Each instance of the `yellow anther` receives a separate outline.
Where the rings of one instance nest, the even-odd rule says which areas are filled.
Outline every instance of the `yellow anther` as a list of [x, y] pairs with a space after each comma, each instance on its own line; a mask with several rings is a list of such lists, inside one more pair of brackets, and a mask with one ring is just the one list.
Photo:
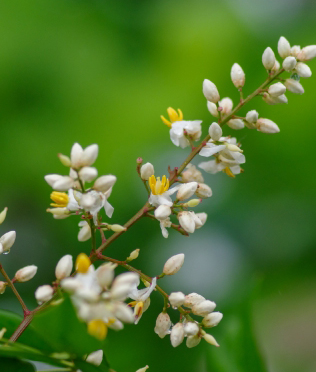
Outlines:
[[109, 318], [107, 322], [105, 323], [108, 327], [109, 326], [115, 323], [116, 321], [116, 319], [114, 318]]
[[223, 169], [223, 172], [227, 174], [229, 177], [234, 178], [235, 178], [235, 176], [232, 172], [229, 167], [227, 167]]
[[107, 326], [105, 322], [101, 320], [93, 320], [88, 323], [88, 333], [93, 336], [99, 339], [99, 340], [103, 340], [106, 338], [108, 330]]
[[171, 127], [172, 123], [178, 121], [182, 121], [183, 119], [183, 114], [181, 110], [179, 109], [178, 108], [178, 112], [172, 108], [170, 106], [167, 110], [168, 116], [169, 116], [169, 120], [168, 120], [162, 115], [160, 116], [164, 124], [165, 124], [169, 127]]
[[135, 307], [135, 306], [137, 303], [137, 301], [133, 301], [127, 304], [129, 305], [127, 306], [131, 307]]
[[160, 195], [167, 191], [169, 188], [169, 179], [167, 179], [165, 175], [162, 178], [162, 180], [160, 180], [160, 177], [157, 177], [157, 180], [153, 174], [149, 179], [149, 185], [153, 195]]
[[76, 268], [77, 272], [82, 273], [86, 273], [88, 270], [91, 264], [91, 262], [88, 256], [84, 253], [80, 253], [77, 257], [76, 262]]
[[53, 191], [50, 196], [50, 198], [56, 203], [51, 203], [50, 205], [54, 207], [60, 208], [67, 207], [69, 200], [69, 198], [67, 194], [63, 192], [61, 192]]
[[134, 314], [136, 318], [138, 318], [142, 315], [144, 306], [144, 303], [142, 301], [138, 301], [134, 309]]

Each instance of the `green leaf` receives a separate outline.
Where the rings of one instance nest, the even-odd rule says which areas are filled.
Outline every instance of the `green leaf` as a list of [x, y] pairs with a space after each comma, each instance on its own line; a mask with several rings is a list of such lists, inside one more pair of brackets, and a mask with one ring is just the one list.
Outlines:
[[34, 372], [36, 371], [34, 366], [30, 363], [22, 361], [18, 359], [12, 358], [2, 358], [4, 357], [0, 358], [0, 370], [4, 372], [6, 371], [9, 372]]

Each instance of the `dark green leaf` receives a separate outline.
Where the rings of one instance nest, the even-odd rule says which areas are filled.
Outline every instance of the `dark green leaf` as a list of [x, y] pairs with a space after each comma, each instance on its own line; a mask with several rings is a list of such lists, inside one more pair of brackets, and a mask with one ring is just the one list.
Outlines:
[[18, 359], [1, 357], [0, 360], [0, 371], [7, 372], [32, 372], [36, 371], [34, 366], [30, 363], [22, 361]]

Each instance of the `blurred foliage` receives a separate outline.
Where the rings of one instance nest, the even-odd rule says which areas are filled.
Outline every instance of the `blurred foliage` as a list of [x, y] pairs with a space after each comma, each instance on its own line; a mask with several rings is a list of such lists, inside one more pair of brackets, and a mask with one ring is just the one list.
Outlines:
[[[236, 103], [239, 97], [228, 76], [232, 63], [238, 62], [246, 73], [245, 93], [251, 92], [266, 78], [261, 62], [262, 51], [269, 45], [276, 51], [277, 39], [283, 34], [292, 44], [315, 44], [315, 2], [298, 0], [228, 0], [220, 2], [208, 0], [113, 1], [95, 0], [32, 0], [17, 2], [3, 0], [0, 4], [0, 96], [1, 158], [0, 209], [8, 205], [9, 214], [0, 231], [17, 230], [17, 239], [10, 255], [0, 258], [11, 275], [22, 266], [34, 264], [39, 266], [37, 278], [18, 287], [30, 308], [36, 305], [33, 293], [38, 285], [51, 282], [54, 277], [54, 268], [61, 255], [89, 251], [89, 242], [79, 244], [76, 239], [78, 221], [74, 218], [61, 221], [53, 220], [45, 211], [49, 204], [50, 189], [43, 179], [44, 174], [65, 172], [55, 155], [59, 152], [68, 154], [75, 140], [85, 146], [97, 142], [101, 148], [97, 164], [100, 174], [114, 174], [119, 178], [109, 202], [115, 206], [113, 221], [123, 224], [144, 204], [145, 192], [135, 173], [137, 156], [154, 163], [157, 174], [165, 174], [168, 165], [180, 165], [188, 151], [175, 148], [170, 141], [168, 130], [158, 118], [170, 106], [183, 109], [185, 119], [203, 119], [205, 134], [211, 121], [201, 90], [202, 79], [209, 78], [217, 85], [222, 96], [231, 96]], [[213, 332], [225, 352], [202, 344], [189, 351], [184, 344], [173, 350], [167, 337], [161, 341], [153, 332], [155, 319], [162, 307], [162, 300], [157, 296], [137, 327], [128, 325], [123, 332], [110, 332], [107, 339], [108, 358], [114, 370], [132, 372], [148, 363], [151, 372], [164, 370], [183, 371], [260, 371], [260, 357], [256, 358], [257, 343], [267, 370], [273, 372], [311, 372], [315, 370], [316, 321], [313, 314], [315, 278], [315, 189], [314, 140], [316, 132], [313, 118], [315, 77], [302, 81], [306, 92], [302, 97], [288, 94], [289, 106], [268, 106], [258, 98], [243, 110], [257, 109], [262, 117], [268, 117], [280, 126], [281, 133], [272, 137], [255, 131], [225, 132], [237, 136], [242, 143], [247, 160], [245, 173], [231, 180], [223, 174], [204, 177], [213, 189], [213, 197], [196, 209], [209, 213], [208, 224], [188, 239], [171, 231], [168, 241], [162, 238], [158, 224], [144, 219], [109, 248], [107, 254], [123, 260], [134, 248], [141, 247], [141, 255], [134, 265], [150, 275], [159, 273], [166, 259], [175, 253], [185, 252], [187, 262], [176, 277], [164, 279], [162, 286], [169, 290], [196, 291], [217, 302], [219, 311], [224, 313], [224, 320]], [[21, 311], [8, 290], [1, 297], [1, 308]], [[311, 69], [315, 68], [315, 61], [310, 62]]]

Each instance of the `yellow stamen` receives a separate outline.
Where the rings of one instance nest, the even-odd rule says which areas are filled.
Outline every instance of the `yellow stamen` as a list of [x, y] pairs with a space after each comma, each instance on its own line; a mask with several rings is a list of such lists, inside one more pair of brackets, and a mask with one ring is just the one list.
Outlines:
[[135, 306], [137, 303], [137, 301], [133, 301], [127, 304], [129, 305], [127, 306], [131, 307], [135, 307]]
[[69, 198], [67, 194], [63, 192], [61, 192], [53, 191], [50, 196], [50, 198], [56, 203], [51, 203], [50, 205], [54, 207], [60, 207], [58, 208], [67, 207], [69, 200]]
[[227, 167], [223, 169], [223, 172], [227, 174], [229, 177], [234, 178], [235, 178], [235, 176], [232, 172], [229, 167]]
[[77, 272], [82, 273], [86, 273], [88, 270], [91, 264], [91, 262], [88, 256], [84, 253], [80, 253], [77, 257], [76, 262], [76, 268]]
[[109, 326], [115, 323], [116, 321], [116, 319], [114, 318], [109, 318], [107, 322], [106, 323], [107, 326]]
[[169, 116], [169, 120], [168, 120], [162, 115], [160, 116], [163, 123], [167, 125], [169, 127], [171, 127], [173, 122], [180, 121], [184, 120], [183, 119], [183, 114], [181, 110], [179, 109], [178, 108], [178, 112], [174, 109], [171, 107], [170, 106], [167, 110], [168, 116]]
[[167, 191], [169, 188], [169, 179], [167, 179], [165, 175], [161, 178], [163, 179], [161, 181], [159, 176], [158, 178], [157, 176], [157, 180], [153, 174], [149, 179], [149, 186], [151, 190], [153, 195], [160, 195]]
[[88, 333], [93, 336], [99, 339], [99, 340], [103, 340], [106, 338], [108, 330], [107, 326], [105, 322], [101, 320], [93, 320], [88, 323]]
[[134, 310], [134, 314], [136, 318], [138, 318], [142, 315], [143, 311], [144, 303], [141, 301], [137, 302], [137, 303]]

